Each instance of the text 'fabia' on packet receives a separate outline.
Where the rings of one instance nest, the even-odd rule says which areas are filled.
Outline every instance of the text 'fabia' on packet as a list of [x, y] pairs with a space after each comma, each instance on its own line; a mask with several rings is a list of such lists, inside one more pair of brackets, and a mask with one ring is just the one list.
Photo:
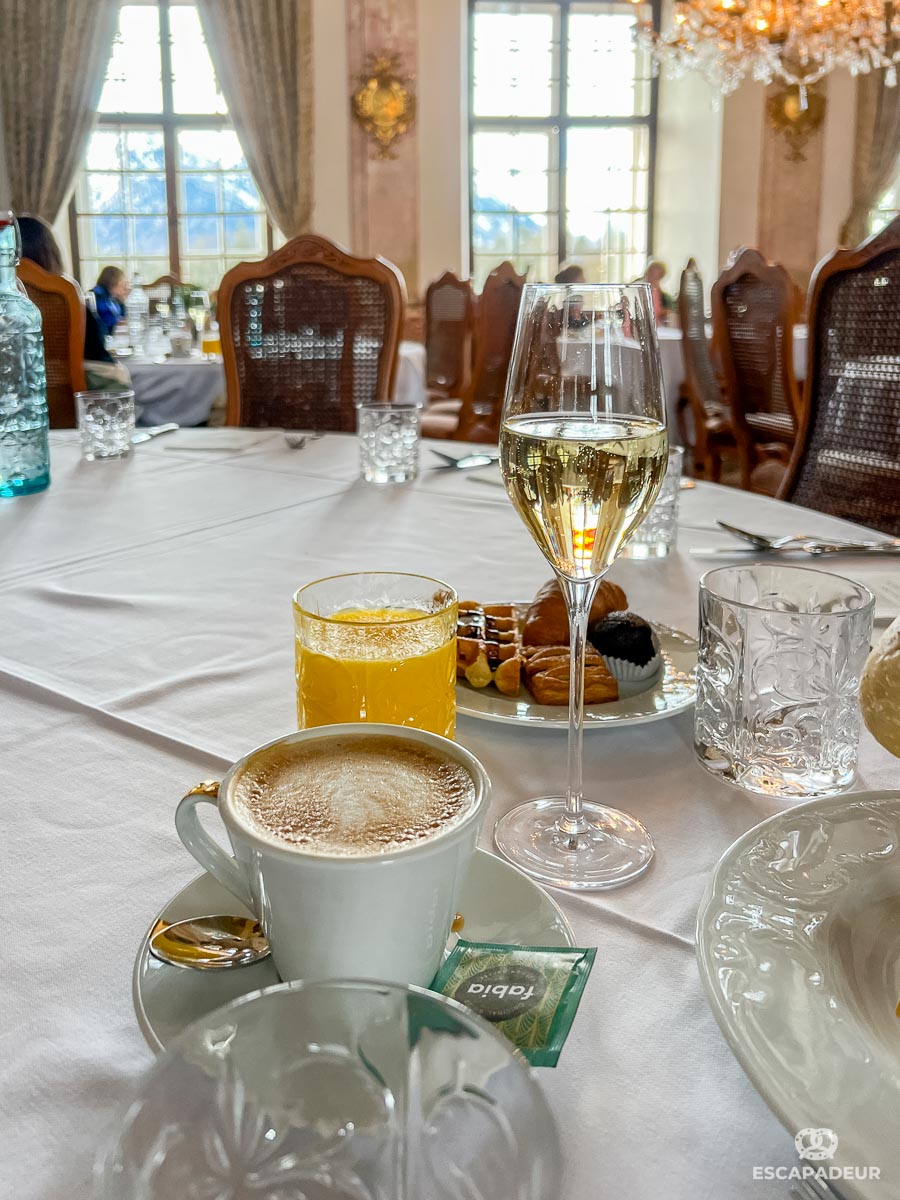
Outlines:
[[523, 1054], [533, 1066], [555, 1067], [570, 1029], [595, 958], [596, 949], [549, 947], [527, 947], [467, 941], [460, 939], [443, 964], [431, 985], [431, 990], [459, 1001], [495, 1025]]

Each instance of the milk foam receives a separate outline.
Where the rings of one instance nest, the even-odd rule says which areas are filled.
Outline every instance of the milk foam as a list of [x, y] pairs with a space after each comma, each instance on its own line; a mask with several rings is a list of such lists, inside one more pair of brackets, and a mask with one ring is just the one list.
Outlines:
[[422, 745], [399, 738], [353, 736], [275, 747], [255, 757], [237, 782], [234, 793], [237, 812], [257, 834], [273, 842], [324, 855], [362, 856], [383, 853], [433, 837], [461, 821], [471, 809], [475, 798], [474, 782], [465, 767]]

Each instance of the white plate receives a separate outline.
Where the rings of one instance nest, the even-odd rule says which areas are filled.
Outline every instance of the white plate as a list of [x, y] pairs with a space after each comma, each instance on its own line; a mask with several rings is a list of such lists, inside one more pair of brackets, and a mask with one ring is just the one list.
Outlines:
[[881, 1180], [837, 1180], [835, 1186], [846, 1200], [894, 1200], [900, 1188], [900, 1023], [895, 1013], [900, 994], [900, 792], [869, 792], [819, 799], [775, 815], [739, 839], [721, 858], [700, 908], [696, 927], [699, 970], [713, 1011], [735, 1055], [761, 1094], [793, 1136], [803, 1129], [832, 1129], [839, 1139], [835, 1158], [805, 1165], [880, 1169]]
[[[585, 730], [650, 722], [671, 716], [692, 706], [696, 695], [697, 642], [693, 637], [654, 622], [653, 627], [659, 637], [663, 662], [661, 673], [648, 689], [630, 696], [628, 684], [620, 684], [620, 699], [614, 702], [585, 706]], [[458, 714], [478, 719], [550, 729], [568, 729], [567, 706], [537, 705], [523, 684], [517, 696], [503, 695], [492, 685], [477, 690], [464, 680], [458, 680], [456, 692]]]
[[[468, 940], [539, 946], [574, 946], [574, 934], [565, 916], [546, 892], [511, 864], [483, 850], [475, 850], [458, 905], [465, 920], [463, 933]], [[280, 982], [271, 958], [251, 966], [220, 971], [203, 971], [172, 967], [150, 956], [147, 935], [140, 945], [133, 973], [133, 1000], [138, 1023], [151, 1049], [158, 1052], [193, 1021], [244, 994]], [[212, 877], [204, 873], [184, 888], [164, 906], [156, 918], [169, 922], [213, 914], [251, 915], [247, 909]]]

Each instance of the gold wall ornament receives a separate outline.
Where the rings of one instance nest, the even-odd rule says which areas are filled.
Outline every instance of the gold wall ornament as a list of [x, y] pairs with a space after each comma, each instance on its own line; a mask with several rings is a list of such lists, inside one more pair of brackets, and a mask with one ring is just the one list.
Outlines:
[[399, 59], [396, 55], [380, 54], [370, 56], [370, 64], [366, 73], [359, 77], [360, 87], [352, 96], [352, 111], [356, 120], [375, 142], [377, 158], [387, 159], [396, 158], [392, 144], [408, 131], [415, 118], [416, 101], [410, 90], [410, 78], [401, 74]]
[[789, 147], [788, 160], [795, 163], [806, 162], [804, 149], [810, 139], [820, 128], [824, 120], [826, 103], [824, 95], [817, 89], [810, 87], [803, 89], [794, 84], [779, 89], [768, 96], [766, 104], [768, 121], [772, 129], [784, 137]]

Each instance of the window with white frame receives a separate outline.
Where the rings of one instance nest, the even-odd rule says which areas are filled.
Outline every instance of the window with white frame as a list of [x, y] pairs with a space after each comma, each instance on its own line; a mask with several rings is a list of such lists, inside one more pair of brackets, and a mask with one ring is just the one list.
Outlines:
[[589, 281], [629, 280], [642, 274], [650, 251], [657, 90], [648, 54], [634, 43], [637, 16], [658, 15], [655, 3], [634, 4], [627, 0], [521, 0], [517, 3], [470, 0], [470, 219], [472, 272], [478, 284], [497, 263], [508, 258], [533, 281], [550, 281], [563, 262], [581, 264]]
[[100, 101], [97, 124], [89, 142], [85, 163], [78, 177], [70, 212], [74, 266], [84, 287], [92, 286], [104, 265], [121, 266], [130, 276], [138, 270], [146, 283], [170, 271], [188, 283], [215, 289], [226, 269], [238, 262], [264, 256], [272, 244], [264, 207], [246, 163], [215, 76], [196, 6], [169, 0], [121, 5], [118, 27]]

